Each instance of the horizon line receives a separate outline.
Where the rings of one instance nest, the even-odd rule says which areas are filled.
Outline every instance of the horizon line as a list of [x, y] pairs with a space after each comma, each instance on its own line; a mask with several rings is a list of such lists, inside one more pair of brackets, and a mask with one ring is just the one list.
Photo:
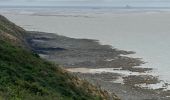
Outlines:
[[55, 8], [59, 7], [64, 8], [65, 7], [66, 8], [70, 8], [68, 7], [75, 8], [73, 7], [78, 8], [126, 8], [130, 9], [137, 8], [170, 8], [170, 6], [162, 7], [164, 6], [133, 6], [129, 5], [119, 6], [87, 6], [81, 5], [83, 6], [71, 5], [67, 6], [63, 5], [62, 6], [56, 5], [56, 6], [42, 5], [0, 5], [0, 8], [18, 8], [16, 7], [21, 8], [27, 8], [32, 7], [37, 8], [35, 7], [42, 8], [40, 7], [47, 8], [45, 7], [50, 8]]

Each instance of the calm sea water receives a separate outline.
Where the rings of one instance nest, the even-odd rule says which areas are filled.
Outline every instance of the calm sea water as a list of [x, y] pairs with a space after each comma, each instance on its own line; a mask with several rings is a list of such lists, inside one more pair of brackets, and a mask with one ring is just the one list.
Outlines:
[[149, 67], [154, 68], [154, 73], [156, 73], [161, 79], [170, 83], [170, 10], [166, 8], [166, 9], [157, 8], [151, 9], [145, 8], [134, 9], [114, 8], [80, 8], [38, 8], [34, 9], [26, 8], [25, 9], [17, 8], [13, 9], [9, 8], [2, 8], [0, 12], [7, 17], [12, 21], [19, 25], [28, 30], [35, 31], [39, 31], [50, 32], [76, 38], [84, 38], [95, 39], [100, 40], [100, 43], [107, 44], [111, 45], [116, 48], [126, 50], [135, 51], [137, 54], [129, 56], [141, 58], [148, 63], [141, 66], [145, 67]]

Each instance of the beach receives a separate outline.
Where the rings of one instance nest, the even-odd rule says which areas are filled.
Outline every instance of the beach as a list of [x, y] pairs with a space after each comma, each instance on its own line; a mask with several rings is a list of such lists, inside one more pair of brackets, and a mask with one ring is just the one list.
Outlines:
[[160, 81], [158, 77], [149, 73], [153, 69], [149, 68], [136, 67], [134, 66], [139, 66], [144, 63], [141, 59], [137, 58], [133, 58], [124, 56], [125, 55], [133, 54], [135, 52], [115, 49], [108, 45], [101, 45], [97, 40], [85, 39], [77, 39], [63, 36], [50, 33], [38, 32], [29, 32], [26, 37], [27, 42], [29, 45], [33, 52], [37, 53], [43, 58], [50, 61], [61, 65], [61, 67], [83, 80], [86, 80], [93, 84], [99, 88], [103, 89], [109, 92], [110, 94], [115, 93], [123, 100], [147, 100], [145, 99], [154, 100], [168, 100], [169, 98], [168, 84]]

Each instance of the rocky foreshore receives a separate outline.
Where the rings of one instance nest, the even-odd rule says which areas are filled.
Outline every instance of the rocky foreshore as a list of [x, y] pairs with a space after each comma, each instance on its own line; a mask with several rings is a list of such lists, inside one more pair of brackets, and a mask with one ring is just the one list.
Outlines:
[[[152, 68], [135, 67], [141, 65], [145, 63], [139, 58], [131, 58], [125, 55], [132, 54], [136, 52], [129, 51], [119, 50], [112, 47], [108, 45], [101, 45], [97, 40], [83, 39], [76, 39], [58, 35], [49, 33], [37, 32], [29, 32], [26, 37], [28, 43], [33, 52], [37, 53], [43, 58], [54, 62], [62, 65], [62, 66], [81, 78], [87, 80], [93, 84], [110, 92], [116, 93], [122, 100], [169, 100], [170, 95], [170, 91], [166, 91], [166, 85], [169, 85], [165, 83], [163, 87], [158, 89], [153, 89], [142, 87], [143, 84], [148, 85], [155, 84], [163, 82], [156, 76], [150, 75], [149, 72], [152, 71]], [[88, 70], [84, 72], [85, 73], [81, 72], [82, 68], [86, 69]], [[79, 68], [81, 70], [75, 70]]]

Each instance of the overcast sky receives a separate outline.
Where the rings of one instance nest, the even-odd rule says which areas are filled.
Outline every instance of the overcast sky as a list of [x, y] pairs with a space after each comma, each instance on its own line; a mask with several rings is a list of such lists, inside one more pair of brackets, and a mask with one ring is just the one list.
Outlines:
[[35, 5], [40, 6], [123, 6], [127, 5], [136, 6], [152, 6], [150, 7], [155, 6], [166, 7], [170, 7], [170, 0], [0, 0], [0, 5], [18, 5], [25, 6], [23, 5], [32, 6], [37, 6]]

